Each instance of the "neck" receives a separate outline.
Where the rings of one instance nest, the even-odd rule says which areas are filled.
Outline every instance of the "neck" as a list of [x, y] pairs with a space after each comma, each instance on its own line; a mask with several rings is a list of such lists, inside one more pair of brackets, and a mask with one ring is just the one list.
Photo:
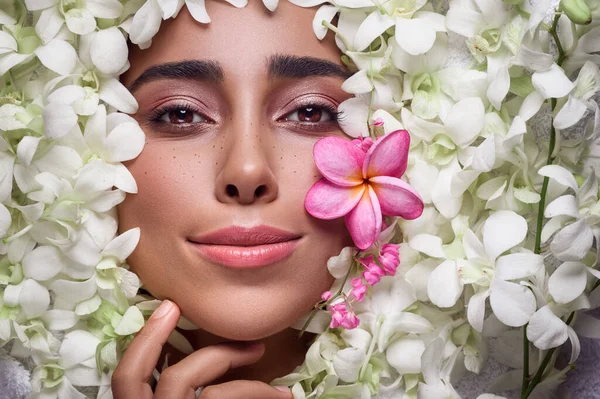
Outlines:
[[[304, 362], [306, 352], [316, 334], [304, 333], [302, 337], [298, 338], [298, 330], [289, 328], [261, 340], [265, 345], [264, 355], [254, 364], [231, 369], [221, 377], [210, 384], [211, 385], [237, 380], [255, 380], [268, 383], [274, 379], [288, 374]], [[180, 331], [190, 342], [195, 350], [211, 345], [231, 341], [201, 330]], [[185, 356], [166, 344], [158, 364], [162, 365], [164, 361], [164, 355], [169, 352], [169, 365], [175, 364]]]

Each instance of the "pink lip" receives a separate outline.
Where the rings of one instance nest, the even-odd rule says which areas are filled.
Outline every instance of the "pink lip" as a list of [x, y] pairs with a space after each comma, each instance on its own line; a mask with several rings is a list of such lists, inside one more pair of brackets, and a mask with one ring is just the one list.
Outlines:
[[291, 233], [268, 226], [263, 225], [250, 228], [235, 226], [220, 230], [198, 237], [188, 239], [201, 254], [210, 261], [235, 268], [246, 268], [263, 267], [282, 260], [290, 256], [296, 249], [300, 236], [296, 234]]

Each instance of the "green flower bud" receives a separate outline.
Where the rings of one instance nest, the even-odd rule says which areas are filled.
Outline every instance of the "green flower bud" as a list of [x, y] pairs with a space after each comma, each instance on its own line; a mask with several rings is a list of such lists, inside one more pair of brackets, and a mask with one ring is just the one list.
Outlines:
[[572, 22], [576, 24], [583, 25], [589, 24], [592, 22], [592, 18], [590, 9], [584, 0], [561, 0], [559, 10], [563, 11]]

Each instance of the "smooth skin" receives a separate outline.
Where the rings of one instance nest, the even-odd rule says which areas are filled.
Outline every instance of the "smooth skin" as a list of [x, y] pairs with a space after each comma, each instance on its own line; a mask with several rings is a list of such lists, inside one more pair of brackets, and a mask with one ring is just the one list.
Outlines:
[[[348, 75], [331, 32], [320, 42], [315, 36], [311, 25], [317, 8], [302, 8], [283, 0], [274, 14], [265, 9], [261, 1], [251, 0], [246, 8], [238, 9], [222, 0], [205, 2], [212, 21], [208, 26], [195, 22], [185, 7], [177, 17], [163, 22], [149, 49], [130, 48], [130, 69], [120, 78], [137, 99], [140, 108], [134, 116], [146, 134], [145, 148], [137, 158], [125, 164], [138, 184], [138, 194], [130, 195], [118, 206], [119, 232], [140, 226], [141, 240], [127, 262], [143, 283], [143, 288], [157, 299], [169, 299], [177, 307], [161, 319], [152, 318], [130, 344], [113, 377], [114, 399], [189, 399], [196, 387], [204, 386], [201, 398], [237, 399], [291, 398], [291, 393], [279, 391], [267, 383], [291, 372], [303, 362], [313, 334], [305, 334], [300, 340], [291, 325], [309, 312], [334, 281], [326, 266], [328, 259], [353, 243], [342, 219], [318, 220], [304, 210], [304, 199], [311, 186], [321, 178], [313, 160], [313, 145], [324, 136], [347, 137], [327, 108], [337, 109], [338, 104], [353, 96], [340, 88]], [[202, 257], [188, 239], [233, 225], [244, 226], [269, 225], [302, 236], [292, 256], [261, 269], [230, 269]], [[202, 79], [185, 77], [180, 73], [139, 83], [139, 77], [154, 67], [191, 60], [209, 61], [220, 67], [221, 75], [212, 73]], [[334, 66], [344, 73], [310, 73], [305, 76], [270, 76], [272, 61], [276, 55], [290, 56], [296, 62], [306, 56]], [[182, 332], [196, 351], [186, 357], [165, 343], [181, 313], [201, 329]], [[156, 366], [162, 375], [153, 397], [147, 381]], [[301, 70], [324, 72], [312, 63]], [[160, 369], [168, 352], [169, 368]], [[248, 347], [243, 342], [259, 342], [258, 347]]]

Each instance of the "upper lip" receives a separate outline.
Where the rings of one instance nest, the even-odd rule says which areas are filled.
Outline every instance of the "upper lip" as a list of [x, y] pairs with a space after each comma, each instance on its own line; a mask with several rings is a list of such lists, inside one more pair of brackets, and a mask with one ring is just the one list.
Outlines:
[[233, 226], [218, 230], [196, 237], [189, 238], [190, 241], [205, 244], [242, 246], [252, 246], [284, 242], [300, 238], [300, 235], [289, 232], [271, 226], [263, 225], [253, 227]]

